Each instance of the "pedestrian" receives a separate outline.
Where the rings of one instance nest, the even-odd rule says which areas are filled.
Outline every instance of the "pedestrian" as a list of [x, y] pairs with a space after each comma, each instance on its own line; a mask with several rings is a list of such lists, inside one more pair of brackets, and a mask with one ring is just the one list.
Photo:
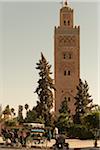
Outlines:
[[94, 146], [96, 149], [97, 147], [97, 139], [95, 139]]
[[58, 137], [58, 129], [59, 128], [55, 127], [54, 132], [55, 139], [59, 138]]
[[48, 130], [47, 138], [49, 142], [50, 140], [51, 142], [52, 135], [51, 134], [51, 130]]

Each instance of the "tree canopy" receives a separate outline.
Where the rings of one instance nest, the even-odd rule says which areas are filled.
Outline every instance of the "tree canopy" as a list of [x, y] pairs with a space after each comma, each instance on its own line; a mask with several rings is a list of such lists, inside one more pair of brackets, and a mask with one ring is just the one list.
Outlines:
[[44, 120], [46, 125], [49, 125], [50, 124], [51, 116], [51, 110], [53, 107], [53, 94], [52, 90], [56, 88], [54, 88], [53, 80], [50, 75], [52, 74], [50, 70], [51, 69], [51, 65], [49, 65], [49, 64], [41, 52], [41, 58], [37, 64], [37, 65], [36, 69], [39, 70], [39, 74], [38, 87], [37, 87], [35, 92], [37, 93], [39, 101], [38, 99], [36, 109], [38, 118], [41, 118], [41, 116]]
[[93, 106], [93, 100], [91, 99], [91, 95], [89, 93], [89, 87], [87, 81], [83, 82], [80, 78], [79, 80], [79, 85], [77, 87], [77, 93], [75, 99], [76, 100], [75, 105], [76, 107], [74, 119], [75, 123], [81, 123], [81, 120], [80, 119], [83, 114], [84, 116], [84, 114], [89, 112]]
[[61, 104], [59, 111], [59, 115], [58, 116], [56, 125], [58, 128], [60, 133], [66, 133], [67, 128], [69, 127], [72, 122], [72, 120], [70, 116], [70, 111], [69, 111], [67, 99], [64, 99]]

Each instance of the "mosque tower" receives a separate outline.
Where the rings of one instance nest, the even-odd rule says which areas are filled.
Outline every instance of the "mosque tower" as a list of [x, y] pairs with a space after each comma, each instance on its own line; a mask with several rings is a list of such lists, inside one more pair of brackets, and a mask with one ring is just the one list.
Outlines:
[[71, 113], [73, 115], [75, 112], [75, 104], [74, 106], [75, 100], [74, 96], [75, 97], [77, 90], [76, 92], [76, 87], [78, 84], [80, 76], [80, 27], [74, 26], [74, 20], [73, 13], [73, 9], [71, 9], [68, 5], [66, 0], [63, 4], [62, 8], [60, 10], [60, 25], [57, 27], [55, 27], [54, 34], [54, 70], [55, 78], [54, 76], [56, 88], [55, 95], [55, 111], [56, 115], [58, 114], [60, 106], [62, 101], [66, 99], [68, 101], [68, 105]]

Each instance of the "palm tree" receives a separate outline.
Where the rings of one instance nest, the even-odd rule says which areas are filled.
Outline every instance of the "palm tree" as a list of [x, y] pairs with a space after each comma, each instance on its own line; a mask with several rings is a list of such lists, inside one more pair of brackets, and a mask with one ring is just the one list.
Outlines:
[[26, 103], [24, 107], [26, 111], [26, 115], [27, 117], [27, 112], [29, 108], [29, 105], [27, 104]]
[[28, 110], [29, 106], [30, 105], [26, 104], [25, 105], [26, 112]]
[[4, 110], [3, 112], [4, 116], [4, 118], [9, 118], [10, 114], [11, 116], [11, 111], [9, 105], [7, 105]]
[[11, 108], [11, 112], [14, 117], [16, 115], [15, 110], [14, 108]]
[[18, 107], [18, 119], [19, 123], [22, 123], [23, 121], [23, 107], [24, 106], [20, 105]]

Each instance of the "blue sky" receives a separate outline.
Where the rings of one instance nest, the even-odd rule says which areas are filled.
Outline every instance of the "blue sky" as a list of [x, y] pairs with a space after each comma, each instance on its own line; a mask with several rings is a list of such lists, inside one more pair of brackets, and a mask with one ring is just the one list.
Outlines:
[[[35, 69], [37, 63], [40, 58], [40, 54], [42, 50], [44, 55], [52, 66], [52, 73], [54, 68], [53, 64], [54, 58], [53, 53], [54, 55], [54, 26], [59, 26], [59, 10], [61, 7], [60, 1], [56, 2], [52, 1], [53, 2], [27, 2], [23, 1], [17, 2], [0, 2], [0, 102], [4, 107], [8, 104], [16, 109], [19, 104], [25, 105], [24, 104], [28, 103], [31, 107], [36, 104], [37, 96], [34, 92], [37, 86], [37, 82], [39, 78], [38, 75], [38, 70]], [[68, 1], [69, 6], [74, 9], [74, 25], [80, 25], [80, 57], [81, 55], [80, 64], [80, 75], [83, 80], [87, 80], [90, 88], [90, 93], [95, 103], [99, 103], [99, 67], [100, 63], [99, 58], [100, 54], [99, 49], [99, 31], [100, 33], [99, 27], [100, 22], [99, 17], [100, 3], [95, 1], [91, 2], [84, 2], [76, 1]]]

